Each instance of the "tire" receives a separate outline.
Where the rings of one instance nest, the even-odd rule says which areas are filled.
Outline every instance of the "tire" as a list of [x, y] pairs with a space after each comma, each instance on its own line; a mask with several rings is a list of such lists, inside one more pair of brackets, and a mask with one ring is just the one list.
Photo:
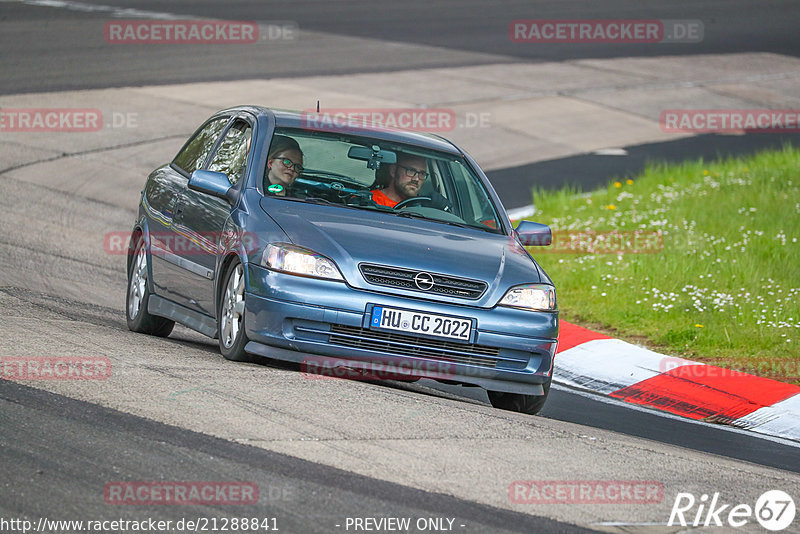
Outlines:
[[253, 362], [253, 356], [245, 352], [244, 348], [249, 340], [246, 334], [244, 324], [244, 273], [242, 264], [237, 260], [228, 265], [223, 278], [224, 283], [218, 305], [217, 320], [220, 351], [226, 359], [239, 362]]
[[146, 249], [143, 236], [139, 236], [137, 240], [133, 258], [128, 271], [128, 280], [126, 296], [126, 315], [128, 328], [132, 331], [162, 337], [167, 337], [173, 329], [175, 324], [172, 320], [150, 314], [147, 310], [150, 294], [148, 286], [148, 269]]
[[545, 404], [550, 390], [551, 380], [543, 384], [544, 394], [540, 396], [491, 391], [487, 391], [489, 399], [493, 407], [500, 409], [534, 415], [538, 414], [543, 408]]

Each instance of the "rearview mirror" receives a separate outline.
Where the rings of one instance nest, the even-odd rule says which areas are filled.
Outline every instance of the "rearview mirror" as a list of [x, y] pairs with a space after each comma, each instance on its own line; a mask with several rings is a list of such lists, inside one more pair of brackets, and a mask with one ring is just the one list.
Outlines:
[[367, 161], [367, 167], [371, 169], [378, 169], [381, 164], [395, 164], [398, 160], [395, 152], [380, 149], [379, 145], [373, 145], [372, 147], [354, 146], [349, 149], [348, 154], [348, 158]]
[[515, 230], [517, 237], [524, 246], [548, 246], [552, 244], [552, 235], [550, 227], [544, 224], [530, 221], [521, 221]]
[[195, 170], [190, 177], [188, 184], [189, 189], [202, 192], [225, 200], [232, 205], [235, 201], [233, 188], [230, 183], [227, 176], [223, 173], [219, 172], [204, 170]]

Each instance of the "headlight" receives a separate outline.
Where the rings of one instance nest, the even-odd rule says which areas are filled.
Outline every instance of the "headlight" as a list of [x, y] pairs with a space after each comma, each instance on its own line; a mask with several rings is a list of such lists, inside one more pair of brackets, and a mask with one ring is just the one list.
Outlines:
[[555, 311], [557, 308], [555, 287], [541, 284], [530, 284], [528, 285], [518, 286], [510, 289], [499, 303], [501, 305], [533, 310], [544, 311]]
[[291, 274], [342, 281], [344, 280], [338, 269], [333, 261], [312, 251], [291, 245], [280, 244], [280, 245], [271, 244], [266, 247], [263, 256], [263, 263], [267, 268]]

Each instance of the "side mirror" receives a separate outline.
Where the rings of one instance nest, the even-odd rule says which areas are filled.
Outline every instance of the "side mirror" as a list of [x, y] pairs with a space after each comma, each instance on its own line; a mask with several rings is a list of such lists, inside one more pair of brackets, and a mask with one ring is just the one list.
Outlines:
[[195, 170], [190, 177], [188, 184], [189, 189], [202, 192], [226, 200], [229, 204], [234, 204], [234, 191], [226, 175], [220, 172], [204, 170]]
[[521, 221], [515, 230], [517, 237], [524, 246], [548, 246], [552, 244], [552, 233], [550, 227], [544, 224], [530, 221]]

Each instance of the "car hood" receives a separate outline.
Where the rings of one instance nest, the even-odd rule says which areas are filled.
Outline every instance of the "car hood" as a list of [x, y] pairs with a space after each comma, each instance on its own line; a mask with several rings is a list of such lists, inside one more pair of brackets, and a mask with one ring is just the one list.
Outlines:
[[[324, 255], [335, 261], [348, 283], [354, 287], [420, 297], [420, 293], [371, 285], [364, 280], [358, 269], [359, 264], [366, 263], [420, 270], [483, 281], [489, 284], [489, 289], [477, 303], [496, 302], [508, 288], [515, 285], [550, 281], [516, 239], [502, 235], [424, 220], [399, 217], [385, 213], [290, 201], [264, 197], [261, 202], [262, 208], [285, 232], [290, 242]], [[463, 303], [464, 299], [436, 296], [435, 299]]]

